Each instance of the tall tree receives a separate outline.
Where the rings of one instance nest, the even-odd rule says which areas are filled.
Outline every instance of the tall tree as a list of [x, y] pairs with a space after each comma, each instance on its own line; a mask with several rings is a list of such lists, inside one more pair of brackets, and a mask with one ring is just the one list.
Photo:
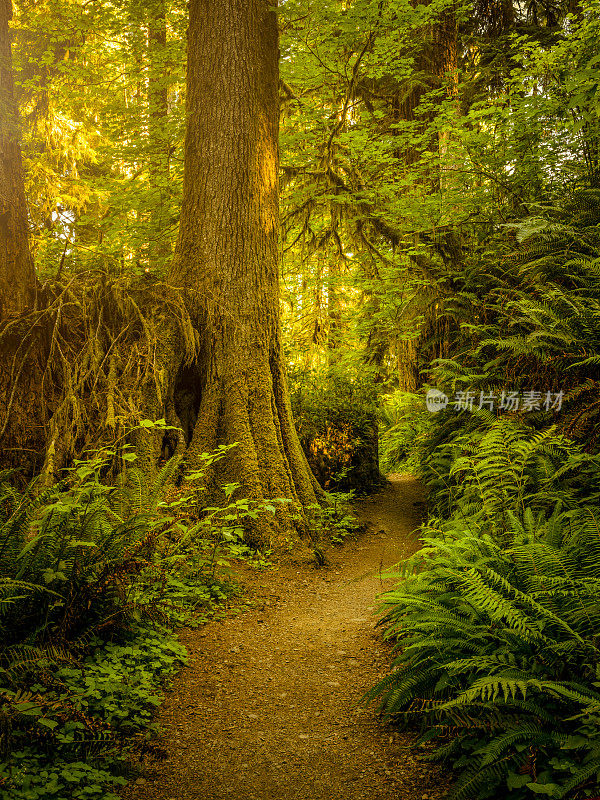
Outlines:
[[197, 415], [188, 450], [188, 463], [194, 463], [199, 454], [221, 443], [236, 443], [229, 472], [252, 498], [286, 497], [304, 506], [315, 502], [317, 487], [300, 446], [292, 419], [286, 378], [282, 360], [279, 309], [278, 236], [279, 224], [278, 185], [279, 69], [278, 27], [274, 3], [269, 0], [191, 0], [188, 38], [187, 113], [183, 201], [179, 237], [170, 276], [172, 282], [186, 289], [200, 330], [200, 359], [192, 379]]
[[149, 140], [149, 177], [150, 189], [153, 194], [150, 219], [150, 237], [148, 257], [150, 269], [161, 267], [171, 252], [166, 229], [169, 223], [168, 204], [169, 164], [169, 142], [166, 128], [168, 119], [168, 77], [165, 73], [166, 69], [167, 29], [165, 0], [158, 0], [149, 8], [148, 37], [149, 63], [148, 92], [149, 118], [148, 122]]
[[10, 21], [12, 17], [12, 0], [0, 0], [0, 320], [8, 314], [22, 312], [28, 305], [34, 289], [35, 279], [33, 263], [29, 250], [27, 209], [26, 205], [17, 108], [15, 100], [12, 62]]

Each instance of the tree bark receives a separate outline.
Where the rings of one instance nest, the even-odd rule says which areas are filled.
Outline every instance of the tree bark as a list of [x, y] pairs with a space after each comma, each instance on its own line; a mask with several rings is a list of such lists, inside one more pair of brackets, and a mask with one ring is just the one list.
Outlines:
[[184, 190], [179, 236], [170, 275], [172, 283], [185, 289], [200, 331], [200, 357], [196, 366], [194, 384], [197, 415], [186, 459], [192, 467], [200, 464], [200, 454], [220, 444], [239, 443], [228, 456], [226, 469], [217, 477], [241, 483], [241, 492], [254, 499], [287, 498], [301, 508], [315, 502], [320, 490], [309, 469], [294, 427], [281, 351], [279, 305], [278, 242], [279, 219], [278, 196], [278, 37], [276, 13], [270, 0], [191, 0], [188, 39], [187, 109], [188, 119], [185, 147]]
[[168, 117], [168, 78], [166, 74], [166, 61], [167, 33], [165, 0], [156, 0], [149, 7], [148, 40], [149, 62], [148, 95], [149, 117], [148, 123], [149, 141], [149, 182], [152, 205], [150, 217], [150, 238], [148, 252], [149, 268], [155, 271], [165, 266], [171, 253], [168, 228], [169, 222], [169, 141], [167, 129]]
[[29, 306], [33, 296], [35, 284], [35, 274], [28, 241], [28, 223], [20, 142], [17, 106], [15, 100], [12, 64], [10, 21], [12, 17], [12, 0], [0, 0], [0, 320], [24, 310]]

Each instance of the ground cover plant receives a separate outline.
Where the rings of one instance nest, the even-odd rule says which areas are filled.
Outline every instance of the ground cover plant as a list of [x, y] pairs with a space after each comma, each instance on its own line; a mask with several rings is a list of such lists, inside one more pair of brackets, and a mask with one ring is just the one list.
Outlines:
[[[115, 791], [135, 774], [134, 757], [152, 748], [156, 729], [153, 718], [169, 679], [188, 657], [172, 631], [182, 625], [200, 625], [238, 589], [223, 576], [229, 558], [249, 557], [247, 549], [240, 551], [244, 520], [258, 513], [250, 502], [239, 499], [198, 515], [196, 483], [175, 495], [164, 490], [177, 465], [168, 462], [152, 485], [147, 485], [130, 447], [122, 442], [77, 462], [59, 483], [40, 492], [39, 479], [22, 486], [8, 470], [0, 475], [0, 629], [5, 645], [0, 662], [1, 732], [0, 797], [8, 799], [116, 797]], [[117, 456], [129, 466], [114, 486], [102, 479]], [[205, 459], [206, 464], [224, 456], [227, 448]]]

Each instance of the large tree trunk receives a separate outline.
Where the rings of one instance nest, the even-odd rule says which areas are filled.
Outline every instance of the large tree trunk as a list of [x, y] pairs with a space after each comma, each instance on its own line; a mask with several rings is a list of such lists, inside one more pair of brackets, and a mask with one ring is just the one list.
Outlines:
[[188, 123], [185, 147], [184, 193], [179, 236], [170, 277], [173, 283], [188, 290], [188, 300], [195, 313], [201, 338], [198, 367], [185, 375], [186, 390], [195, 398], [197, 415], [188, 448], [187, 465], [199, 464], [199, 454], [223, 443], [238, 443], [228, 458], [227, 479], [240, 482], [243, 493], [255, 499], [287, 498], [304, 507], [315, 502], [319, 489], [309, 469], [294, 427], [280, 345], [278, 251], [279, 214], [278, 209], [278, 37], [276, 13], [270, 0], [191, 0], [188, 40]]
[[28, 225], [21, 152], [19, 137], [18, 114], [14, 94], [14, 85], [12, 68], [11, 37], [9, 22], [12, 17], [12, 0], [0, 0], [0, 320], [13, 313], [19, 313], [28, 307], [33, 295], [35, 280], [34, 269], [28, 243]]

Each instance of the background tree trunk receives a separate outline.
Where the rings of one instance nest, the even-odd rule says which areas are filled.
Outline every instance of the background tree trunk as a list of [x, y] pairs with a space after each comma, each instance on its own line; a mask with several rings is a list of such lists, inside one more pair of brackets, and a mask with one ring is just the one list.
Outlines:
[[9, 21], [12, 17], [12, 0], [0, 0], [0, 321], [9, 314], [22, 312], [30, 304], [35, 286], [35, 274], [28, 242], [28, 224], [19, 134], [18, 113], [15, 100]]
[[314, 502], [320, 490], [309, 469], [294, 427], [280, 345], [278, 251], [279, 212], [278, 205], [278, 30], [275, 10], [270, 0], [191, 0], [188, 40], [188, 122], [185, 147], [184, 193], [179, 236], [171, 272], [171, 282], [188, 290], [188, 300], [195, 313], [200, 334], [200, 357], [193, 374], [185, 374], [185, 384], [193, 395], [197, 415], [188, 449], [188, 465], [198, 464], [200, 454], [222, 443], [239, 443], [228, 457], [226, 471], [218, 477], [240, 482], [244, 494], [253, 498], [287, 498], [304, 507]]
[[149, 179], [152, 205], [150, 223], [150, 236], [148, 256], [150, 269], [155, 270], [165, 266], [171, 253], [169, 237], [169, 138], [167, 129], [168, 119], [168, 77], [166, 73], [167, 33], [165, 0], [154, 0], [148, 11], [149, 17], [148, 30], [149, 68], [148, 91], [149, 119], [148, 123], [149, 137]]

